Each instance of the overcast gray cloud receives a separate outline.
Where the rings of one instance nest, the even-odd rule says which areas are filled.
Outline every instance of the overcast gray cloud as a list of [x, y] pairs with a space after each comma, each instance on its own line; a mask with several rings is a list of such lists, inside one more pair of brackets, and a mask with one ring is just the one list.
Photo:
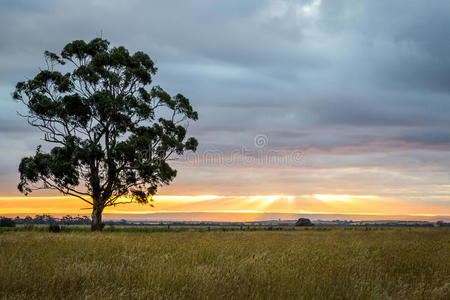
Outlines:
[[[155, 82], [171, 92], [181, 92], [191, 99], [200, 114], [200, 121], [190, 125], [191, 133], [199, 137], [202, 151], [216, 149], [228, 154], [241, 145], [252, 147], [255, 134], [265, 134], [270, 139], [266, 149], [289, 151], [300, 150], [305, 152], [305, 165], [299, 174], [307, 169], [316, 186], [322, 186], [323, 176], [313, 177], [314, 166], [320, 169], [329, 168], [330, 176], [350, 180], [344, 185], [353, 191], [362, 185], [377, 187], [387, 184], [381, 172], [396, 169], [395, 182], [418, 184], [410, 175], [410, 165], [424, 171], [423, 186], [429, 187], [433, 177], [447, 176], [441, 184], [448, 184], [447, 161], [450, 144], [450, 55], [450, 18], [450, 2], [446, 1], [333, 1], [308, 0], [262, 1], [142, 1], [138, 0], [118, 1], [47, 0], [43, 1], [7, 0], [0, 2], [0, 126], [2, 175], [17, 176], [15, 169], [20, 157], [29, 153], [29, 146], [39, 143], [39, 139], [14, 113], [21, 108], [10, 99], [15, 82], [34, 75], [42, 64], [42, 51], [47, 50], [56, 51], [75, 38], [89, 40], [101, 34], [115, 45], [124, 45], [133, 51], [142, 50], [149, 53], [160, 67]], [[230, 183], [275, 180], [270, 176], [261, 174], [252, 180], [241, 170], [230, 178]], [[206, 185], [216, 177], [219, 182], [228, 172], [218, 166], [214, 176], [205, 170]], [[362, 173], [342, 173], [344, 169], [361, 167]], [[190, 180], [182, 176], [178, 181], [181, 186]], [[201, 172], [199, 165], [196, 170], [188, 168], [186, 172]], [[379, 173], [363, 171], [375, 167]], [[219, 188], [211, 182], [211, 189]]]

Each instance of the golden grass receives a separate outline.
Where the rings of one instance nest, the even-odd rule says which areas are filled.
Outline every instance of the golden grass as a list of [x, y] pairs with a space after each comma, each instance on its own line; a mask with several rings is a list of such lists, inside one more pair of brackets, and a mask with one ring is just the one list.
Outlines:
[[345, 230], [338, 228], [327, 231], [314, 231], [200, 232], [145, 233], [104, 233], [100, 234], [82, 233], [0, 232], [0, 298], [15, 299], [47, 298], [54, 299], [103, 299], [122, 298], [141, 299], [152, 298], [165, 299], [169, 298], [232, 299], [252, 298], [259, 299], [332, 299], [450, 299], [450, 230], [443, 228], [398, 228], [390, 230]]

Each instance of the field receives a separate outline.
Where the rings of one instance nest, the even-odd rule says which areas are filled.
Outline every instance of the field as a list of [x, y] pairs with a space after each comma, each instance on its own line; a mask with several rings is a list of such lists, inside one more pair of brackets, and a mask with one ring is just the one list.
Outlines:
[[387, 299], [450, 299], [450, 230], [446, 228], [370, 228], [372, 230], [335, 228], [323, 230], [317, 228], [313, 230], [298, 229], [294, 231], [166, 232], [107, 232], [103, 233], [73, 232], [52, 233], [31, 231], [13, 232], [0, 232], [0, 299], [13, 299], [47, 298], [54, 299], [104, 299], [123, 298], [140, 299], [153, 298], [164, 299], [168, 298], [233, 299], [251, 298], [258, 299]]

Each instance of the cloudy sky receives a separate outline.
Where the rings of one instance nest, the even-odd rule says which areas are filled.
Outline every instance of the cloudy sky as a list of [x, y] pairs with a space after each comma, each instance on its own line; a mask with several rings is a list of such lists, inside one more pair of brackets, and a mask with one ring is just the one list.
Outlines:
[[[41, 143], [39, 133], [31, 129], [16, 114], [24, 109], [12, 100], [11, 94], [16, 82], [34, 76], [43, 64], [43, 50], [58, 51], [68, 42], [78, 39], [90, 40], [101, 35], [115, 46], [123, 45], [133, 51], [143, 50], [152, 57], [159, 69], [155, 82], [171, 93], [182, 92], [199, 112], [199, 121], [189, 124], [190, 134], [197, 137], [200, 143], [199, 151], [173, 163], [180, 173], [171, 186], [162, 189], [155, 208], [132, 206], [113, 209], [110, 213], [145, 213], [159, 211], [317, 212], [334, 213], [427, 215], [450, 215], [450, 38], [450, 1], [379, 0], [375, 1], [348, 0], [338, 1], [311, 0], [297, 1], [212, 1], [208, 0], [178, 1], [45, 0], [41, 1], [2, 0], [0, 6], [0, 213], [69, 212], [79, 209], [84, 204], [45, 198], [21, 198], [16, 189], [18, 178], [17, 167], [21, 157], [33, 153], [35, 146]], [[56, 194], [40, 193], [33, 195], [42, 197]]]

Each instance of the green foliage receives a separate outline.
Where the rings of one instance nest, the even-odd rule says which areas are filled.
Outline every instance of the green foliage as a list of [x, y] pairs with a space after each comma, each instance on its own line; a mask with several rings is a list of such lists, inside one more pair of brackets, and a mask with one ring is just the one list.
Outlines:
[[[32, 79], [17, 83], [13, 97], [27, 106], [29, 112], [25, 116], [29, 124], [40, 129], [44, 134], [44, 140], [54, 146], [47, 154], [39, 145], [35, 155], [23, 158], [19, 166], [20, 178], [18, 189], [26, 195], [35, 189], [55, 189], [67, 195], [73, 195], [94, 206], [100, 213], [105, 207], [120, 204], [120, 196], [128, 196], [130, 200], [145, 204], [149, 202], [160, 186], [170, 184], [177, 172], [169, 166], [167, 160], [188, 150], [195, 151], [199, 142], [194, 138], [187, 136], [187, 121], [199, 119], [187, 98], [180, 94], [172, 97], [159, 86], [150, 86], [157, 69], [148, 55], [142, 52], [131, 53], [124, 47], [110, 47], [108, 41], [98, 38], [88, 42], [79, 40], [67, 44], [59, 55], [48, 51], [44, 53], [47, 66]], [[69, 65], [70, 72], [63, 73], [56, 69], [62, 65]]]

